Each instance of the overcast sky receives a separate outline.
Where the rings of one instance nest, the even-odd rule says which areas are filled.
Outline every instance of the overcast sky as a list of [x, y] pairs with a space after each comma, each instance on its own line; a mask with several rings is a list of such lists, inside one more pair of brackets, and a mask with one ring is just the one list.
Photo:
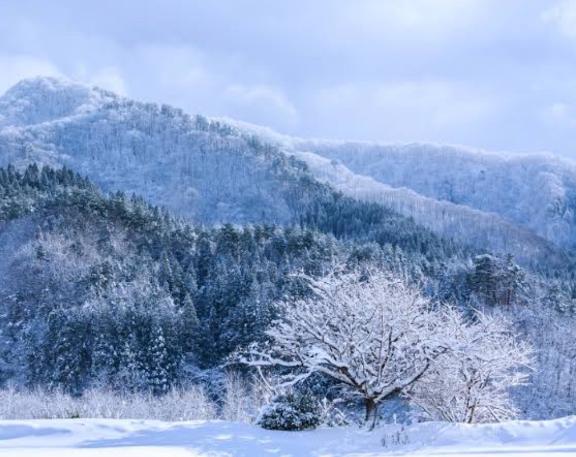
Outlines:
[[0, 93], [25, 76], [58, 75], [105, 87], [137, 99], [171, 103], [194, 113], [230, 117], [269, 126], [281, 132], [310, 137], [396, 141], [429, 141], [467, 144], [491, 149], [513, 151], [552, 151], [576, 158], [576, 0], [133, 0], [0, 0]]

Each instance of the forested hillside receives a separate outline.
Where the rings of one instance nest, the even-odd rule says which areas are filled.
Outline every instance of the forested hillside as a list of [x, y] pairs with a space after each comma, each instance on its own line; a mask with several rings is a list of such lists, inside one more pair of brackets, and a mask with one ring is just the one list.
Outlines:
[[25, 384], [58, 386], [80, 391], [95, 381], [123, 387], [165, 389], [185, 380], [184, 365], [188, 362], [199, 367], [213, 367], [235, 349], [260, 338], [275, 315], [272, 303], [282, 297], [306, 294], [306, 285], [296, 275], [322, 276], [335, 269], [353, 269], [381, 264], [417, 278], [425, 272], [439, 271], [441, 263], [459, 251], [428, 232], [375, 205], [361, 204], [336, 196], [303, 211], [299, 224], [286, 228], [263, 225], [211, 228], [194, 227], [137, 198], [118, 193], [106, 197], [86, 179], [67, 169], [57, 170], [31, 165], [21, 173], [11, 167], [0, 170], [1, 228], [0, 298], [6, 308], [3, 317], [3, 379], [20, 378]]
[[[576, 172], [572, 164], [549, 155], [508, 156], [460, 147], [422, 144], [406, 145], [393, 145], [301, 139], [279, 134], [267, 128], [227, 119], [218, 121], [232, 126], [237, 135], [251, 134], [274, 146], [288, 156], [304, 162], [315, 179], [325, 183], [353, 198], [381, 204], [415, 220], [419, 224], [448, 239], [503, 255], [511, 252], [519, 262], [526, 266], [552, 266], [564, 269], [569, 260], [573, 212], [571, 198], [576, 180]], [[537, 197], [532, 195], [534, 189], [538, 189]]]
[[[52, 78], [37, 78], [20, 82], [0, 98], [0, 165], [24, 166], [31, 163], [68, 167], [87, 176], [105, 191], [134, 192], [153, 204], [158, 204], [200, 223], [293, 223], [305, 207], [331, 192], [330, 186], [353, 198], [385, 205], [425, 226], [445, 239], [454, 239], [460, 244], [501, 254], [512, 253], [522, 265], [562, 267], [569, 261], [563, 248], [570, 245], [570, 198], [574, 173], [566, 164], [542, 158], [535, 161], [518, 160], [500, 163], [497, 159], [450, 149], [444, 154], [423, 146], [422, 157], [418, 156], [419, 147], [390, 149], [351, 144], [335, 144], [327, 142], [305, 142], [256, 127], [227, 120], [210, 120], [200, 115], [192, 116], [170, 106], [136, 102], [103, 90]], [[535, 209], [529, 208], [531, 188], [544, 186]], [[337, 163], [311, 154], [308, 149], [342, 161], [350, 170]], [[476, 176], [461, 176], [463, 169], [485, 173], [478, 184]], [[514, 185], [505, 185], [507, 175]], [[453, 188], [450, 196], [442, 189]], [[433, 185], [440, 175], [443, 181]]]
[[[313, 281], [353, 274], [366, 279], [382, 271], [420, 291], [436, 310], [447, 304], [475, 323], [479, 311], [496, 320], [511, 321], [515, 333], [534, 346], [535, 367], [530, 373], [530, 383], [513, 390], [521, 416], [537, 418], [567, 415], [576, 409], [575, 361], [572, 336], [576, 328], [576, 291], [571, 244], [571, 168], [559, 162], [502, 161], [478, 158], [482, 170], [462, 164], [468, 173], [485, 172], [492, 194], [465, 173], [451, 175], [448, 158], [424, 154], [424, 166], [411, 154], [387, 155], [381, 174], [360, 149], [282, 137], [244, 125], [192, 116], [172, 107], [135, 102], [98, 89], [47, 78], [20, 82], [0, 99], [0, 209], [0, 385], [61, 390], [77, 396], [92, 388], [161, 395], [178, 388], [202, 384], [217, 400], [222, 396], [221, 375], [239, 361], [236, 355], [254, 342], [267, 343], [269, 328], [283, 316], [282, 305], [315, 298]], [[525, 206], [529, 188], [542, 180], [550, 191], [541, 194], [533, 212], [511, 209], [518, 202]], [[439, 178], [451, 192], [438, 191]], [[330, 159], [313, 154], [325, 150]], [[551, 186], [562, 175], [561, 187]], [[513, 185], [505, 189], [508, 174]]]
[[[232, 352], [260, 339], [277, 314], [277, 300], [296, 299], [310, 294], [307, 278], [322, 277], [333, 272], [387, 270], [423, 287], [431, 297], [451, 302], [465, 309], [479, 306], [514, 317], [519, 329], [540, 346], [543, 370], [533, 377], [536, 383], [518, 396], [528, 415], [556, 415], [573, 403], [570, 372], [569, 335], [573, 328], [575, 296], [570, 279], [544, 280], [519, 268], [511, 259], [500, 259], [454, 246], [381, 207], [336, 196], [303, 211], [298, 223], [285, 228], [267, 225], [196, 227], [134, 196], [102, 194], [91, 182], [68, 169], [57, 170], [33, 165], [20, 172], [12, 167], [0, 169], [0, 253], [0, 300], [5, 308], [1, 317], [2, 350], [1, 381], [29, 386], [56, 387], [77, 393], [94, 386], [160, 393], [206, 378], [202, 373], [220, 366]], [[566, 329], [542, 336], [542, 326]]]
[[576, 195], [576, 168], [572, 162], [549, 154], [497, 154], [465, 147], [428, 144], [389, 144], [342, 142], [303, 141], [296, 146], [305, 150], [311, 150], [325, 157], [339, 161], [358, 174], [372, 177], [377, 181], [398, 188], [405, 187], [423, 196], [489, 213], [493, 213], [565, 248], [574, 248], [576, 237], [575, 227]]

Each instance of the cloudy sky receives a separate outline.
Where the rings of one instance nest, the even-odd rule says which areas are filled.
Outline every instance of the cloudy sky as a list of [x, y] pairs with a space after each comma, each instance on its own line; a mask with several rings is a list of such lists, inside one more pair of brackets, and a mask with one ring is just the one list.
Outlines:
[[281, 132], [310, 137], [396, 141], [429, 141], [467, 144], [491, 149], [513, 151], [551, 151], [576, 158], [576, 0], [73, 0], [0, 0], [0, 93], [22, 78], [38, 75], [58, 75], [102, 86], [138, 99], [170, 103], [195, 113], [231, 117], [269, 126]]

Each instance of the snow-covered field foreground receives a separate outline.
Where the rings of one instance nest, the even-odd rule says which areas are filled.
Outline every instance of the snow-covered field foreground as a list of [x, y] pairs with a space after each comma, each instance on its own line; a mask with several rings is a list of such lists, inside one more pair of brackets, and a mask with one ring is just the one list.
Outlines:
[[[22, 457], [26, 456], [59, 457], [75, 456], [166, 457], [221, 457], [228, 456], [257, 457], [261, 456], [368, 457], [396, 455], [439, 456], [533, 456], [576, 455], [576, 416], [551, 421], [533, 422], [525, 421], [494, 425], [477, 425], [473, 426], [435, 423], [416, 425], [397, 435], [391, 428], [383, 427], [371, 433], [350, 427], [318, 430], [309, 432], [275, 432], [263, 430], [253, 426], [219, 421], [175, 423], [152, 421], [114, 420], [36, 420], [0, 422], [0, 456]], [[385, 447], [384, 440], [396, 442]]]

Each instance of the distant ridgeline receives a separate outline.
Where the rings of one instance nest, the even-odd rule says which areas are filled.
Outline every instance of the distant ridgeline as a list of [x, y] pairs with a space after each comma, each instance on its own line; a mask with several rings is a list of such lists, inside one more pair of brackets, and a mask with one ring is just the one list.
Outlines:
[[[310, 293], [305, 275], [314, 277], [355, 269], [386, 268], [422, 286], [434, 298], [451, 301], [461, 307], [486, 306], [512, 313], [522, 330], [534, 339], [543, 325], [543, 313], [552, 320], [572, 321], [575, 291], [571, 275], [544, 278], [521, 269], [511, 259], [482, 255], [440, 238], [399, 215], [376, 204], [362, 203], [332, 192], [306, 205], [293, 198], [301, 213], [295, 222], [285, 227], [268, 225], [222, 226], [213, 229], [192, 225], [137, 197], [119, 193], [103, 194], [93, 183], [70, 170], [31, 165], [19, 172], [14, 167], [0, 168], [0, 302], [4, 308], [0, 320], [0, 379], [30, 386], [57, 387], [76, 393], [94, 385], [159, 393], [191, 381], [199, 369], [218, 367], [233, 350], [260, 339], [271, 321], [277, 317], [274, 303], [281, 299], [302, 297]], [[546, 402], [562, 393], [546, 385], [548, 373], [524, 397]], [[554, 352], [561, 355], [562, 347], [553, 347]]]
[[[502, 254], [511, 253], [524, 266], [565, 270], [570, 259], [565, 250], [576, 244], [576, 183], [576, 172], [566, 164], [544, 158], [506, 160], [453, 148], [436, 148], [424, 145], [400, 147], [372, 146], [352, 143], [308, 142], [273, 134], [264, 129], [230, 121], [211, 120], [199, 115], [189, 115], [174, 107], [134, 101], [103, 90], [53, 78], [36, 78], [20, 82], [0, 97], [0, 165], [22, 167], [32, 163], [69, 168], [86, 176], [106, 192], [121, 191], [138, 195], [150, 203], [164, 206], [173, 213], [203, 224], [236, 223], [258, 223], [292, 225], [300, 218], [343, 235], [352, 231], [358, 236], [365, 235], [365, 229], [357, 230], [356, 222], [340, 217], [338, 228], [331, 219], [334, 211], [355, 212], [363, 205], [350, 199], [365, 201], [362, 222], [368, 222], [373, 239], [384, 217], [388, 226], [400, 223], [399, 237], [415, 222], [430, 231], [419, 230], [419, 239], [402, 240], [426, 248], [433, 243], [431, 233], [479, 249]], [[365, 175], [358, 175], [345, 168], [342, 163]], [[534, 188], [542, 189], [534, 202]], [[324, 154], [332, 160], [324, 159], [313, 152]], [[393, 230], [384, 230], [392, 237]]]

